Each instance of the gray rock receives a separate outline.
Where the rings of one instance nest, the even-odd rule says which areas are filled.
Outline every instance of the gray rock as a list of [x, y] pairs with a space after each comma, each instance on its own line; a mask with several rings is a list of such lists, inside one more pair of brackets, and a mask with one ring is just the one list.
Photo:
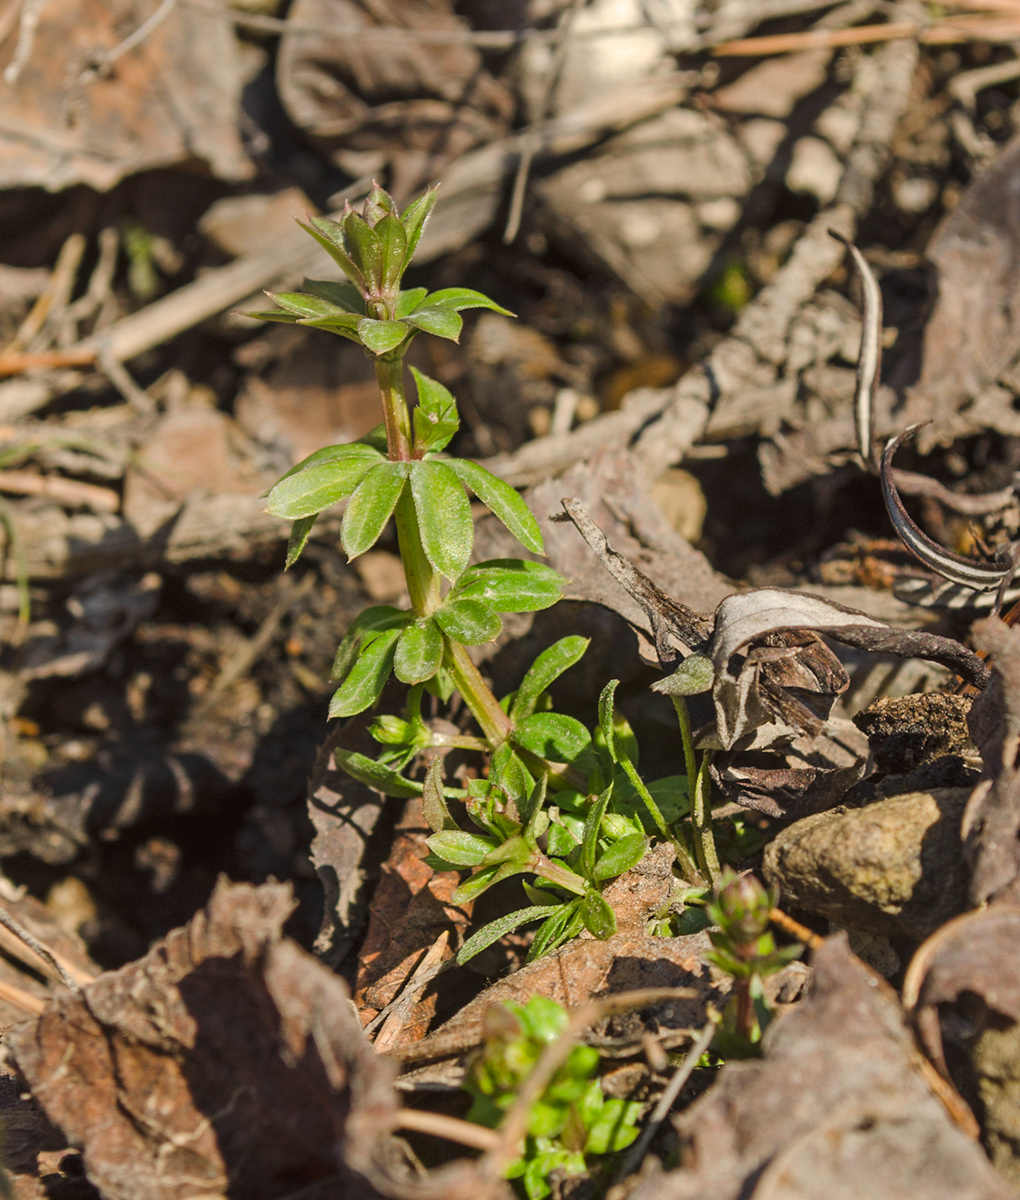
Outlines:
[[764, 873], [770, 882], [780, 887], [782, 905], [820, 914], [850, 929], [885, 936], [902, 936], [919, 941], [967, 907], [966, 876], [960, 833], [961, 816], [971, 790], [963, 787], [901, 794], [856, 810], [835, 809], [806, 817], [782, 831], [764, 852]]

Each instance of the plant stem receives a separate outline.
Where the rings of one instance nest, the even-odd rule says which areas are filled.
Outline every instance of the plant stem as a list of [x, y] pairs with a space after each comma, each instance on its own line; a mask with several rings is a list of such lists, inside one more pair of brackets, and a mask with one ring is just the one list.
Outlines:
[[682, 835], [676, 830], [671, 832], [666, 824], [659, 808], [629, 758], [624, 754], [619, 760], [620, 765], [638, 794], [663, 837], [673, 843], [677, 856], [677, 860], [685, 878], [690, 882], [700, 882], [702, 875]]
[[393, 359], [376, 358], [375, 362], [376, 372], [382, 403], [389, 456], [392, 461], [410, 461], [412, 448], [411, 425], [403, 385], [403, 363], [401, 357]]
[[680, 727], [691, 806], [691, 818], [695, 853], [700, 870], [710, 882], [714, 883], [720, 873], [720, 866], [714, 841], [711, 808], [708, 802], [709, 789], [708, 767], [712, 753], [705, 751], [699, 768], [693, 742], [693, 735], [686, 700], [682, 695], [671, 697]]
[[494, 749], [507, 739], [512, 727], [509, 717], [503, 711], [463, 645], [444, 636], [446, 647], [445, 661], [457, 689]]

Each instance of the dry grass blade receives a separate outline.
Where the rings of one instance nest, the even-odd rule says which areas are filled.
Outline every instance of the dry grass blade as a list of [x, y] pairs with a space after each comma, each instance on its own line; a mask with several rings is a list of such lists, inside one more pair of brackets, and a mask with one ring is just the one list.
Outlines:
[[859, 453], [866, 470], [878, 473], [878, 462], [875, 452], [872, 425], [874, 394], [880, 376], [882, 357], [881, 337], [882, 319], [882, 301], [880, 288], [872, 270], [858, 247], [837, 231], [829, 230], [830, 234], [845, 246], [851, 257], [861, 282], [863, 295], [862, 327], [856, 372], [855, 419]]

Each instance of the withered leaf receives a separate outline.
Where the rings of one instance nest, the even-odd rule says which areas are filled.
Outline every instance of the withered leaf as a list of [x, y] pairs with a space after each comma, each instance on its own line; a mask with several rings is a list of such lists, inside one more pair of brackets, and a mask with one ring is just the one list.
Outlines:
[[259, 1200], [282, 1196], [325, 1177], [336, 1176], [339, 1192], [352, 1197], [376, 1195], [361, 1176], [396, 1115], [390, 1067], [371, 1050], [351, 1008], [345, 983], [280, 933], [293, 904], [285, 885], [232, 885], [221, 881], [206, 908], [135, 963], [102, 976], [79, 992], [61, 990], [38, 1020], [15, 1027], [7, 1037], [11, 1056], [50, 1120], [83, 1152], [87, 1177], [109, 1200], [182, 1200], [190, 1195], [227, 1193]]
[[631, 1194], [631, 1200], [732, 1200], [753, 1195], [771, 1200], [849, 1200], [870, 1195], [888, 1200], [1009, 1200], [1015, 1193], [993, 1169], [979, 1147], [955, 1126], [918, 1071], [919, 1058], [894, 992], [849, 952], [844, 934], [828, 939], [813, 959], [814, 978], [810, 997], [777, 1018], [766, 1033], [762, 1061], [726, 1064], [713, 1088], [675, 1120], [683, 1145], [683, 1167], [675, 1172], [647, 1175]]

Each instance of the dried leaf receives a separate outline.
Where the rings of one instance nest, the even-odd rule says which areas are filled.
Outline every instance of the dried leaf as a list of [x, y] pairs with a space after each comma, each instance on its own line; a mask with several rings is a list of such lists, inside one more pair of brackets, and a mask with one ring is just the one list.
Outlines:
[[1015, 1193], [992, 1168], [980, 1149], [951, 1120], [918, 1071], [919, 1059], [894, 993], [883, 980], [850, 954], [844, 934], [828, 940], [815, 956], [811, 996], [775, 1020], [766, 1033], [762, 1062], [726, 1064], [713, 1088], [674, 1121], [681, 1136], [683, 1168], [664, 1175], [652, 1173], [630, 1193], [631, 1200], [734, 1200], [752, 1195], [769, 1200], [854, 1200], [865, 1195], [890, 1200], [1009, 1200]]
[[326, 1176], [337, 1176], [337, 1187], [348, 1196], [375, 1196], [359, 1175], [395, 1117], [395, 1101], [387, 1065], [372, 1052], [350, 1007], [345, 983], [280, 933], [293, 905], [288, 887], [271, 883], [258, 888], [220, 883], [205, 911], [156, 945], [142, 960], [102, 976], [79, 992], [60, 991], [42, 1016], [9, 1032], [9, 1052], [51, 1121], [83, 1152], [87, 1176], [109, 1200], [179, 1200], [200, 1193], [227, 1193], [256, 1198], [282, 1196]]

